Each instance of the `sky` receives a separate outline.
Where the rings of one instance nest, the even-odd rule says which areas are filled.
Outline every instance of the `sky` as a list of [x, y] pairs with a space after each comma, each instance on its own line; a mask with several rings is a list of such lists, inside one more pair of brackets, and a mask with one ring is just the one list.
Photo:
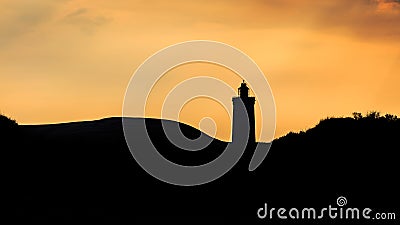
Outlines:
[[[226, 43], [243, 51], [255, 61], [266, 76], [274, 95], [276, 106], [276, 138], [291, 131], [299, 131], [313, 127], [320, 119], [333, 116], [349, 116], [354, 110], [365, 113], [372, 110], [400, 115], [400, 92], [398, 88], [400, 84], [400, 0], [319, 0], [275, 0], [169, 1], [141, 0], [125, 1], [51, 0], [34, 1], [30, 0], [1, 0], [0, 5], [0, 99], [0, 112], [16, 119], [19, 124], [41, 124], [96, 119], [121, 115], [125, 91], [131, 77], [140, 64], [157, 51], [170, 45], [189, 40], [212, 40]], [[219, 77], [236, 90], [242, 78], [225, 68], [203, 63], [179, 66], [165, 75], [149, 100], [147, 108], [149, 117], [161, 117], [160, 111], [162, 95], [178, 81], [198, 75]], [[224, 140], [230, 140], [230, 122], [227, 112], [219, 105], [209, 99], [196, 99], [184, 105], [179, 120], [209, 132], [210, 122], [198, 123], [205, 117], [212, 117], [217, 127], [216, 136]], [[257, 130], [261, 125], [257, 122]]]

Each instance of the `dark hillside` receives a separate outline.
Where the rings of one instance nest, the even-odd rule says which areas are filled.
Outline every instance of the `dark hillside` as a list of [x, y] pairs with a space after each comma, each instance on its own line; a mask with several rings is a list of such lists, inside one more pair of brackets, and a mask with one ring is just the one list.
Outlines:
[[[157, 180], [146, 173], [135, 161], [127, 148], [122, 129], [121, 118], [111, 118], [93, 121], [48, 125], [17, 126], [18, 132], [8, 133], [6, 139], [2, 138], [2, 153], [3, 189], [2, 204], [6, 208], [3, 221], [15, 224], [132, 224], [146, 219], [146, 223], [206, 224], [212, 221], [219, 224], [232, 224], [241, 223], [248, 224], [269, 222], [257, 219], [256, 210], [266, 202], [274, 207], [305, 207], [335, 205], [337, 196], [345, 196], [352, 207], [367, 207], [400, 212], [398, 175], [400, 170], [398, 141], [400, 133], [400, 120], [393, 116], [370, 113], [365, 117], [356, 114], [354, 118], [329, 118], [321, 121], [317, 126], [304, 132], [289, 134], [274, 141], [268, 155], [261, 166], [251, 173], [247, 171], [249, 161], [242, 160], [222, 178], [208, 184], [192, 187], [181, 187], [167, 184]], [[214, 159], [220, 155], [227, 143], [215, 140], [203, 151], [189, 152], [178, 149], [168, 142], [162, 131], [161, 120], [153, 119], [146, 119], [150, 136], [165, 157], [180, 164], [197, 165]], [[192, 140], [201, 135], [195, 128], [183, 124], [179, 124], [186, 136]], [[363, 221], [359, 224], [369, 224]]]

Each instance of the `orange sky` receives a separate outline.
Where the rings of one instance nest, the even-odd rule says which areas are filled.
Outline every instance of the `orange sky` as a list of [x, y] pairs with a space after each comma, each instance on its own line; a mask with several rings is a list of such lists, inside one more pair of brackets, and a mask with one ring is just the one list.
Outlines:
[[[323, 1], [306, 0], [204, 1], [119, 1], [115, 1], [63, 0], [22, 1], [4, 0], [0, 4], [0, 107], [1, 112], [14, 118], [21, 124], [55, 123], [64, 121], [87, 120], [121, 115], [125, 89], [133, 72], [147, 58], [160, 49], [175, 43], [195, 39], [215, 40], [235, 46], [254, 59], [266, 75], [274, 94], [277, 112], [277, 127], [276, 136], [280, 136], [292, 130], [296, 131], [310, 128], [323, 117], [349, 115], [354, 111], [367, 112], [371, 109], [400, 115], [400, 92], [398, 88], [400, 83], [400, 1], [349, 0]], [[201, 118], [208, 115], [215, 118], [218, 127], [217, 136], [228, 141], [230, 135], [230, 123], [224, 110], [208, 100], [200, 99], [192, 102], [183, 109], [180, 120], [198, 127]], [[158, 88], [162, 94], [177, 80], [171, 74], [180, 74], [181, 78], [186, 76], [203, 75], [220, 77], [236, 89], [241, 79], [227, 69], [212, 65], [198, 64], [179, 67], [168, 73]], [[154, 99], [148, 116], [159, 116], [159, 100]], [[216, 109], [205, 111], [204, 106], [210, 104]]]

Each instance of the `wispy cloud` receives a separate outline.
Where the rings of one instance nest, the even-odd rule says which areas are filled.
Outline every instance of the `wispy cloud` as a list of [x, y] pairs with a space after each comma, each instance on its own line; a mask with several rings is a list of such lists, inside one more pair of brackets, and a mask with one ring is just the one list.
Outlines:
[[64, 16], [63, 21], [64, 22], [71, 25], [76, 26], [81, 30], [86, 33], [91, 34], [93, 34], [97, 28], [105, 24], [111, 20], [107, 17], [96, 13], [92, 11], [87, 8], [79, 8], [75, 10]]
[[[271, 28], [288, 27], [302, 27], [307, 29], [331, 32], [343, 32], [346, 34], [354, 34], [357, 38], [380, 39], [382, 38], [387, 39], [398, 40], [400, 37], [400, 0], [354, 0], [350, 1], [346, 0], [326, 1], [302, 0], [304, 1], [292, 0], [272, 0], [268, 1], [260, 0], [256, 0], [253, 8], [248, 10], [252, 10], [252, 16], [248, 18], [243, 18], [246, 24], [261, 27]], [[247, 10], [244, 6], [243, 10]]]
[[56, 1], [44, 0], [42, 1], [4, 1], [0, 10], [1, 15], [0, 20], [0, 46], [6, 44], [24, 34], [36, 31], [41, 25], [50, 21], [55, 12], [55, 10], [62, 1]]

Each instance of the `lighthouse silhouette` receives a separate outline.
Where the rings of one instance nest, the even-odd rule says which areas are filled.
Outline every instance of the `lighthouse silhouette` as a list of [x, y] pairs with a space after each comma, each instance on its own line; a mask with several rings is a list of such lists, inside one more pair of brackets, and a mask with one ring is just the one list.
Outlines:
[[[248, 146], [255, 143], [256, 139], [255, 138], [255, 116], [254, 111], [255, 97], [249, 97], [249, 89], [246, 84], [244, 80], [243, 81], [238, 89], [238, 97], [232, 97], [233, 105], [233, 113], [232, 136], [232, 142], [235, 142], [235, 140], [239, 140], [240, 136], [247, 135], [242, 132], [248, 132], [248, 142]], [[249, 124], [249, 130], [243, 129], [242, 124]], [[242, 115], [246, 115], [247, 113], [247, 117]]]

